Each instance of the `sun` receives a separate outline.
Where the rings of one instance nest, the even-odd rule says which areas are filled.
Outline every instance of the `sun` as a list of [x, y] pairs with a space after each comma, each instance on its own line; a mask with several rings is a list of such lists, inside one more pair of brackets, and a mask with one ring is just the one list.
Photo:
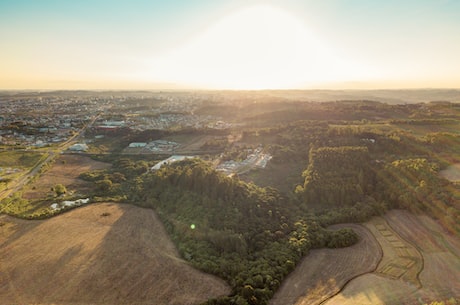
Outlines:
[[165, 56], [154, 61], [152, 68], [153, 73], [156, 77], [172, 82], [215, 89], [283, 89], [303, 87], [313, 83], [332, 82], [350, 78], [351, 74], [359, 71], [356, 65], [352, 66], [339, 58], [316, 37], [307, 28], [304, 22], [291, 14], [278, 8], [264, 5], [247, 8], [225, 17], [187, 44], [172, 51]]

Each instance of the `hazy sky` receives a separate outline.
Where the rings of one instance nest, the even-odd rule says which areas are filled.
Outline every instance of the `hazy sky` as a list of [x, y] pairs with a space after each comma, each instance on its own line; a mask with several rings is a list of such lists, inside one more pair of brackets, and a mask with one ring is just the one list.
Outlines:
[[127, 1], [105, 0], [0, 0], [0, 89], [97, 89], [220, 88], [241, 89], [284, 88], [375, 88], [460, 87], [460, 0], [382, 0], [298, 0], [262, 1], [240, 0], [133, 0]]

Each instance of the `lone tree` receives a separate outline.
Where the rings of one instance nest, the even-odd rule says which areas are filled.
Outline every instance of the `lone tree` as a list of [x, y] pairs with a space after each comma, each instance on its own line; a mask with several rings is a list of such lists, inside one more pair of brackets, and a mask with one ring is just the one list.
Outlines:
[[61, 184], [58, 184], [54, 186], [54, 191], [58, 197], [59, 196], [65, 194], [67, 191], [65, 186]]

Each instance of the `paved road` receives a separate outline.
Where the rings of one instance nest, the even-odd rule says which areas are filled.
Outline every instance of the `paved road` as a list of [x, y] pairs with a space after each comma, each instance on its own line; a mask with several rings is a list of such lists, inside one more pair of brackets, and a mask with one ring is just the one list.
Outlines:
[[48, 156], [35, 165], [29, 172], [21, 176], [17, 179], [14, 181], [10, 181], [8, 189], [4, 190], [0, 193], [0, 200], [1, 200], [22, 189], [27, 183], [30, 179], [31, 179], [39, 172], [43, 165], [49, 162], [54, 158], [56, 154], [54, 152], [50, 151], [49, 150], [48, 155]]

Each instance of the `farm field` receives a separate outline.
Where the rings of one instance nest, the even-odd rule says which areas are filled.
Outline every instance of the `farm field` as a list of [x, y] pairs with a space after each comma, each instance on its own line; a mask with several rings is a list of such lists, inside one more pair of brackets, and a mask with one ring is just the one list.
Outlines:
[[[371, 222], [367, 223], [368, 228], [373, 226], [383, 235], [388, 234], [385, 238], [391, 242], [381, 243], [384, 254], [384, 258], [375, 272], [367, 274], [350, 281], [338, 295], [323, 303], [328, 305], [369, 304], [421, 304], [436, 300], [442, 300], [460, 296], [460, 245], [459, 239], [444, 232], [438, 224], [426, 216], [417, 216], [401, 210], [394, 210], [386, 213], [385, 220], [379, 219], [380, 223]], [[405, 246], [404, 253], [400, 248]], [[420, 255], [421, 260], [416, 259]], [[380, 226], [386, 223], [385, 227]], [[400, 239], [399, 243], [396, 238]]]
[[381, 258], [382, 254], [379, 246], [376, 240], [368, 230], [362, 226], [353, 224], [334, 226], [335, 227], [350, 227], [360, 236], [360, 240], [355, 246], [339, 249], [324, 249], [312, 250], [289, 276], [282, 285], [271, 301], [270, 305], [286, 305], [290, 304], [303, 305], [308, 305], [319, 304], [339, 292], [341, 288], [350, 279], [374, 270]]
[[48, 220], [38, 221], [28, 221], [17, 219], [4, 215], [0, 216], [0, 256], [2, 260], [0, 267], [0, 298], [3, 304], [174, 304], [196, 304], [216, 296], [229, 294], [230, 290], [224, 282], [219, 279], [196, 270], [180, 259], [177, 252], [156, 215], [153, 211], [129, 205], [102, 203], [79, 208]]
[[435, 300], [442, 300], [460, 296], [460, 240], [456, 237], [448, 234], [431, 218], [424, 216], [417, 216], [402, 210], [392, 210], [383, 217], [375, 217], [364, 226], [352, 225], [353, 229], [358, 233], [361, 239], [359, 243], [351, 247], [342, 249], [325, 249], [313, 250], [297, 267], [285, 281], [270, 303], [271, 305], [284, 304], [311, 304], [344, 305], [361, 304], [361, 305], [421, 304]]
[[405, 240], [389, 226], [386, 220], [381, 217], [376, 217], [366, 223], [366, 227], [369, 229], [379, 242], [380, 246], [383, 250], [383, 256], [375, 272], [376, 274], [393, 279], [398, 280], [400, 279], [417, 287], [421, 287], [421, 286], [418, 276], [423, 267], [423, 261], [421, 253], [411, 244]]
[[23, 198], [31, 200], [46, 198], [51, 191], [51, 188], [58, 184], [63, 184], [69, 192], [76, 192], [81, 193], [91, 187], [91, 183], [86, 182], [78, 178], [81, 173], [95, 170], [108, 168], [110, 164], [105, 163], [93, 160], [89, 157], [80, 155], [64, 154], [57, 159], [50, 169], [40, 176], [24, 193]]

